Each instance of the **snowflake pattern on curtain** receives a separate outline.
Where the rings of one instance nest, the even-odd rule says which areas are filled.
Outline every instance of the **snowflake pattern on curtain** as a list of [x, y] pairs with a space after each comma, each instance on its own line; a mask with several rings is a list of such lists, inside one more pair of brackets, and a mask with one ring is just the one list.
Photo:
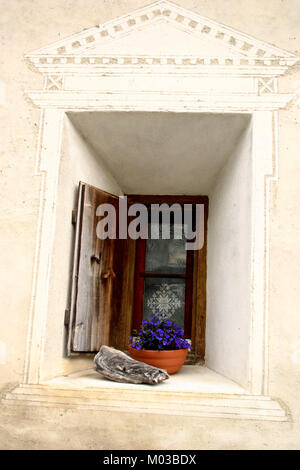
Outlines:
[[167, 318], [170, 318], [174, 314], [177, 309], [181, 307], [182, 303], [175, 293], [173, 292], [168, 284], [163, 283], [152, 295], [147, 301], [147, 306], [151, 311], [151, 313], [159, 313], [163, 315]]

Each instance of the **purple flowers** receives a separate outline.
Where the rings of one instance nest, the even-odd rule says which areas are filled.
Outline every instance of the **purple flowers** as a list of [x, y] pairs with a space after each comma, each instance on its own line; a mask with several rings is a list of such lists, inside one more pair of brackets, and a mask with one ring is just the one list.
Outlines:
[[132, 342], [131, 346], [138, 350], [142, 349], [151, 350], [166, 350], [187, 349], [191, 349], [191, 344], [184, 337], [184, 333], [183, 329], [173, 322], [164, 318], [160, 313], [156, 315], [152, 315], [150, 321], [144, 320], [141, 328], [138, 333], [135, 329], [134, 332], [135, 338], [129, 337]]

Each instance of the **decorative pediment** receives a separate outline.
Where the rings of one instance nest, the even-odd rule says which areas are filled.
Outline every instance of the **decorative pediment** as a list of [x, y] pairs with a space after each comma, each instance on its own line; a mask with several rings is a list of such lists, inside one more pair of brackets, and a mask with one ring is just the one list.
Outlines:
[[168, 1], [162, 0], [111, 21], [96, 26], [28, 54], [28, 58], [39, 67], [48, 64], [67, 64], [108, 63], [122, 63], [138, 61], [142, 63], [171, 63], [173, 58], [184, 61], [188, 61], [192, 64], [209, 64], [213, 61], [218, 64], [226, 64], [226, 60], [235, 64], [244, 64], [285, 65], [293, 65], [298, 59], [295, 55], [218, 23]]
[[179, 25], [174, 24], [162, 19], [148, 24], [142, 28], [133, 30], [128, 35], [114, 38], [114, 40], [106, 43], [99, 42], [92, 46], [85, 48], [85, 54], [136, 56], [168, 56], [172, 52], [182, 56], [199, 56], [222, 57], [246, 57], [243, 52], [236, 51], [226, 45], [214, 39], [210, 39], [204, 35], [192, 35]]

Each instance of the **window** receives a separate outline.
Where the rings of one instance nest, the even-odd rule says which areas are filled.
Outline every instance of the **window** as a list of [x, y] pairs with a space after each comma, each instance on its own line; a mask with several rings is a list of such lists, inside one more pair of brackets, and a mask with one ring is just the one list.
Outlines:
[[[142, 203], [149, 207], [154, 204], [171, 206], [175, 204], [182, 207], [186, 204], [192, 205], [193, 219], [195, 204], [204, 204], [205, 210], [205, 228], [204, 247], [198, 251], [185, 251], [185, 239], [176, 239], [175, 232], [184, 233], [182, 221], [178, 224], [175, 214], [171, 213], [170, 222], [170, 239], [162, 239], [162, 217], [156, 227], [152, 227], [150, 215], [148, 222], [148, 239], [137, 239], [136, 244], [135, 277], [132, 329], [139, 329], [142, 319], [146, 319], [153, 313], [165, 313], [174, 321], [184, 328], [185, 337], [191, 339], [193, 348], [190, 360], [196, 360], [204, 357], [205, 347], [206, 286], [206, 241], [208, 206], [208, 198], [204, 196], [162, 196], [128, 195], [128, 204]], [[150, 239], [151, 229], [159, 235], [159, 239]]]
[[[169, 319], [174, 321], [184, 329], [186, 338], [191, 338], [192, 295], [193, 279], [193, 251], [186, 251], [185, 246], [184, 229], [182, 221], [177, 224], [173, 212], [170, 218], [170, 227], [163, 227], [162, 219], [159, 223], [153, 223], [149, 220], [148, 229], [148, 239], [138, 239], [136, 253], [135, 284], [135, 296], [133, 318], [133, 329], [139, 329], [142, 320], [150, 318], [151, 314], [159, 313], [163, 314]], [[171, 238], [163, 239], [164, 228], [169, 232]], [[149, 238], [153, 235], [160, 238]], [[149, 219], [151, 219], [151, 215], [149, 211]]]
[[164, 228], [162, 218], [155, 225], [149, 217], [148, 222], [149, 238], [152, 230], [157, 231], [160, 238], [150, 239], [99, 239], [96, 234], [96, 229], [99, 218], [95, 213], [99, 204], [108, 203], [114, 205], [117, 221], [119, 213], [118, 197], [107, 193], [84, 183], [79, 184], [76, 222], [71, 292], [70, 299], [68, 329], [68, 354], [98, 351], [102, 344], [108, 344], [119, 349], [127, 350], [128, 340], [133, 328], [139, 328], [142, 319], [148, 317], [153, 313], [164, 313], [183, 327], [187, 338], [191, 338], [193, 349], [190, 358], [195, 359], [204, 357], [205, 339], [206, 280], [206, 235], [208, 200], [207, 196], [148, 196], [128, 195], [128, 207], [139, 202], [149, 208], [151, 204], [189, 204], [193, 211], [196, 203], [205, 205], [205, 240], [203, 248], [197, 251], [185, 251], [185, 239], [178, 239], [176, 234], [183, 231], [183, 225], [171, 212], [170, 223], [170, 239], [161, 239], [161, 233]]

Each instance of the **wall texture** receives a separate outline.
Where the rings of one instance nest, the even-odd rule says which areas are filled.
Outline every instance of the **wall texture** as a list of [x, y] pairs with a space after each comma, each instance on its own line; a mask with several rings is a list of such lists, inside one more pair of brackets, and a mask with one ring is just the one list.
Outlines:
[[[40, 176], [35, 174], [35, 162], [38, 134], [39, 112], [25, 97], [24, 89], [42, 87], [42, 77], [28, 67], [24, 59], [24, 54], [86, 28], [108, 20], [150, 3], [144, 0], [88, 0], [45, 1], [39, 0], [1, 0], [0, 28], [1, 32], [0, 115], [1, 156], [0, 215], [0, 296], [1, 300], [0, 359], [0, 381], [3, 386], [21, 381], [23, 372], [27, 322], [29, 313], [39, 198]], [[279, 112], [279, 165], [278, 182], [272, 188], [270, 266], [270, 318], [269, 331], [270, 359], [269, 364], [270, 394], [282, 400], [291, 411], [293, 422], [289, 424], [225, 423], [221, 421], [192, 423], [193, 436], [184, 429], [184, 423], [190, 428], [190, 422], [180, 421], [180, 435], [182, 447], [215, 448], [254, 448], [299, 448], [300, 418], [299, 396], [300, 370], [300, 339], [299, 335], [300, 273], [299, 247], [300, 239], [300, 184], [299, 146], [300, 142], [299, 122], [300, 116], [299, 104], [293, 103], [286, 109]], [[179, 5], [292, 52], [300, 54], [300, 5], [298, 0], [176, 0]], [[44, 419], [49, 432], [40, 437], [40, 417], [36, 417], [37, 432], [24, 426], [24, 446], [35, 447], [37, 441], [44, 449], [50, 441], [70, 447], [84, 441], [86, 448], [97, 448], [97, 440], [89, 434], [81, 442], [78, 435], [73, 441], [63, 438], [63, 426], [55, 426]], [[110, 448], [143, 448], [142, 437], [134, 442], [127, 437], [126, 426], [120, 426], [120, 431], [111, 432]], [[300, 66], [295, 66], [288, 75], [280, 79], [279, 88], [281, 92], [300, 89]], [[169, 448], [178, 448], [178, 440], [169, 438], [169, 422], [151, 418], [152, 430], [159, 429]], [[1, 446], [19, 447], [12, 421], [6, 420], [10, 438], [5, 431]], [[70, 423], [75, 429], [80, 421], [91, 418], [73, 415]], [[159, 441], [148, 439], [155, 447]], [[94, 434], [101, 436], [99, 425]]]
[[207, 309], [206, 332], [206, 363], [208, 367], [232, 379], [247, 388], [249, 379], [249, 348], [251, 305], [250, 296], [251, 274], [251, 158], [252, 127], [250, 123], [240, 138], [235, 150], [230, 156], [218, 175], [216, 182], [209, 195], [208, 241], [207, 252]]

